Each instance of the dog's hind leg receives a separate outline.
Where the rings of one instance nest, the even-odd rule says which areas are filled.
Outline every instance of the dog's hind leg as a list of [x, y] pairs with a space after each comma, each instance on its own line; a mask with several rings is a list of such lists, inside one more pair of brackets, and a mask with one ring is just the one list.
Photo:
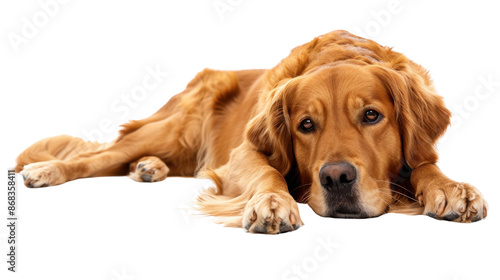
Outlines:
[[[21, 173], [25, 179], [25, 185], [29, 187], [41, 187], [61, 184], [68, 181], [80, 178], [105, 176], [128, 175], [132, 170], [131, 178], [140, 181], [156, 181], [165, 179], [170, 170], [173, 175], [193, 175], [196, 167], [196, 158], [199, 142], [199, 137], [195, 137], [196, 131], [200, 131], [198, 122], [187, 122], [183, 113], [177, 113], [164, 120], [144, 125], [136, 130], [125, 135], [108, 147], [94, 152], [83, 153], [67, 159], [58, 159], [32, 163], [25, 166]], [[139, 168], [139, 164], [144, 164]]]
[[66, 135], [57, 136], [46, 138], [36, 142], [25, 150], [17, 157], [15, 170], [17, 174], [22, 171], [26, 165], [33, 163], [55, 160], [64, 160], [86, 153], [102, 150], [113, 144], [109, 143], [101, 143], [85, 141], [79, 138]]
[[35, 188], [61, 184], [65, 182], [79, 178], [92, 177], [111, 175], [125, 175], [128, 167], [128, 163], [134, 159], [134, 155], [126, 152], [120, 151], [119, 147], [112, 147], [102, 151], [85, 154], [66, 160], [54, 160], [32, 163], [25, 166], [21, 172], [26, 186]]
[[[232, 101], [239, 91], [238, 82], [234, 73], [222, 71], [204, 70], [197, 75], [187, 86], [186, 90], [174, 97], [154, 115], [143, 120], [133, 121], [124, 125], [120, 135], [113, 143], [80, 153], [71, 153], [71, 156], [57, 157], [39, 157], [47, 152], [47, 145], [35, 145], [36, 149], [29, 153], [25, 151], [18, 159], [18, 169], [25, 179], [25, 185], [29, 187], [38, 187], [56, 185], [79, 178], [105, 176], [130, 175], [133, 179], [141, 181], [155, 181], [164, 179], [167, 174], [174, 176], [193, 176], [197, 171], [209, 165], [207, 159], [215, 137], [209, 137], [210, 128], [214, 126], [214, 111], [219, 110], [222, 105]], [[58, 154], [60, 148], [67, 146], [62, 142], [54, 142], [51, 138], [48, 142], [52, 148], [49, 154]], [[148, 160], [143, 160], [143, 157], [154, 157]], [[137, 167], [144, 161], [144, 166]], [[84, 141], [74, 140], [79, 143]]]

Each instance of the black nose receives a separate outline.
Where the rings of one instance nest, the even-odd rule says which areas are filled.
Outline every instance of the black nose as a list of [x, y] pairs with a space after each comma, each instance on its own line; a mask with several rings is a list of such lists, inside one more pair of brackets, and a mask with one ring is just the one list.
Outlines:
[[328, 191], [337, 191], [341, 193], [349, 193], [351, 190], [355, 182], [357, 177], [357, 173], [355, 167], [347, 162], [339, 162], [337, 163], [329, 163], [324, 165], [321, 169], [319, 173], [320, 182], [323, 187]]

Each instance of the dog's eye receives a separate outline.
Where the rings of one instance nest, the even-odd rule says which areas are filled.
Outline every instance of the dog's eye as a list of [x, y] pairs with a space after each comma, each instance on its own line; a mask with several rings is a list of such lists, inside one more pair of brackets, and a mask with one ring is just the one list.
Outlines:
[[372, 109], [368, 109], [370, 110], [365, 111], [363, 122], [366, 123], [370, 124], [374, 124], [380, 121], [382, 117], [382, 115], [376, 111]]
[[313, 120], [308, 119], [304, 119], [300, 124], [299, 129], [301, 132], [306, 133], [310, 132], [314, 130], [314, 125], [312, 121]]

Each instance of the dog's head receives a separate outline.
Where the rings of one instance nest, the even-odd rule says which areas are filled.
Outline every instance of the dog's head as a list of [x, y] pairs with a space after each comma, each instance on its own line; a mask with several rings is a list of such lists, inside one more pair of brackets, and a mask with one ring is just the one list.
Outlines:
[[[358, 59], [329, 60], [314, 64], [309, 60], [306, 66], [278, 82], [269, 92], [267, 106], [250, 124], [247, 130], [247, 139], [259, 150], [268, 156], [269, 163], [289, 179], [297, 173], [297, 181], [289, 180], [289, 187], [305, 190], [303, 198], [317, 214], [324, 216], [356, 218], [377, 216], [385, 212], [392, 201], [391, 181], [406, 161], [412, 169], [426, 163], [434, 163], [437, 159], [434, 143], [449, 125], [450, 113], [444, 106], [442, 99], [435, 94], [426, 73], [418, 66], [400, 55], [397, 61], [391, 60], [390, 64], [372, 63], [384, 59], [373, 54], [369, 60]], [[354, 50], [366, 52], [370, 49], [362, 50], [349, 47]], [[310, 48], [308, 55], [315, 55]]]

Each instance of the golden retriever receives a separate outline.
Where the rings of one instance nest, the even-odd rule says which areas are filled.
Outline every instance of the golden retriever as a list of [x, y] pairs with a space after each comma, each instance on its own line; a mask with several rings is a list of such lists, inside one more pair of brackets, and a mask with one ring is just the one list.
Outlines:
[[199, 209], [205, 213], [218, 217], [227, 225], [245, 227], [249, 232], [280, 233], [296, 229], [303, 225], [296, 202], [307, 203], [318, 215], [343, 218], [360, 218], [375, 217], [387, 212], [404, 212], [424, 214], [440, 219], [462, 222], [477, 221], [487, 216], [487, 204], [477, 189], [469, 184], [456, 182], [444, 176], [436, 165], [438, 157], [434, 145], [450, 123], [450, 111], [445, 108], [442, 98], [436, 95], [427, 71], [401, 54], [374, 42], [343, 31], [333, 31], [296, 48], [274, 68], [266, 70], [223, 71], [203, 70], [189, 83], [184, 91], [175, 96], [157, 112], [148, 118], [124, 124], [119, 137], [108, 144], [91, 143], [69, 136], [58, 136], [42, 140], [29, 147], [17, 159], [16, 171], [23, 175], [26, 186], [34, 188], [60, 184], [78, 178], [129, 174], [132, 179], [142, 182], [157, 182], [169, 176], [201, 176], [211, 178], [216, 184], [198, 197]]

